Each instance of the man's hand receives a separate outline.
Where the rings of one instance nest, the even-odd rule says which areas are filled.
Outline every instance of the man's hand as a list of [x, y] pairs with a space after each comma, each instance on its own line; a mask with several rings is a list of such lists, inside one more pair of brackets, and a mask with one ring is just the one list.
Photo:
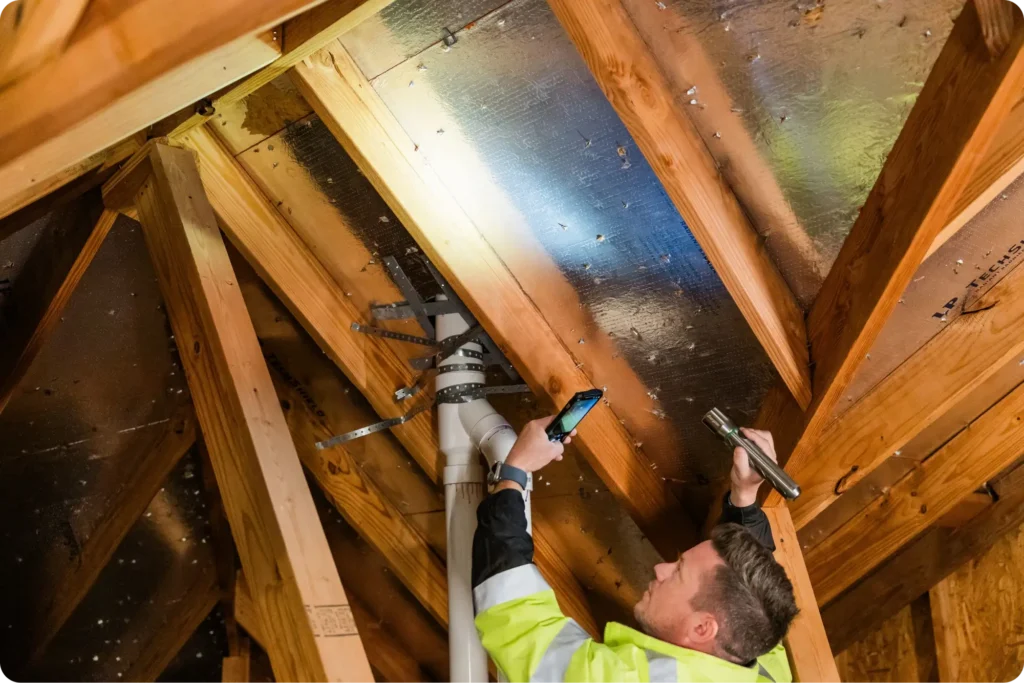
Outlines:
[[[764, 480], [758, 472], [751, 466], [747, 452], [742, 448], [735, 448], [731, 473], [731, 479], [732, 485], [730, 499], [733, 505], [737, 507], [746, 507], [756, 502], [759, 487]], [[777, 457], [774, 446], [773, 438], [770, 432], [745, 428], [741, 428], [741, 433], [760, 447], [773, 461], [777, 462]]]
[[[554, 460], [562, 460], [564, 449], [564, 444], [570, 443], [572, 436], [576, 434], [576, 429], [562, 442], [553, 442], [549, 440], [545, 430], [553, 422], [554, 416], [550, 416], [531, 421], [524, 427], [506, 458], [505, 463], [531, 473], [538, 471]], [[508, 481], [502, 481], [495, 487], [495, 491], [507, 488], [520, 488], [516, 483]]]

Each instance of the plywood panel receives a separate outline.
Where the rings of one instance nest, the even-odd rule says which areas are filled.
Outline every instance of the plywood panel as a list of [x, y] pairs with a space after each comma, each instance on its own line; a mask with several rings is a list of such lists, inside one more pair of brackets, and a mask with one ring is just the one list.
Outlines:
[[930, 592], [940, 677], [941, 681], [1005, 681], [1015, 679], [1024, 669], [1024, 524], [1006, 535], [983, 555], [962, 567], [934, 587]]

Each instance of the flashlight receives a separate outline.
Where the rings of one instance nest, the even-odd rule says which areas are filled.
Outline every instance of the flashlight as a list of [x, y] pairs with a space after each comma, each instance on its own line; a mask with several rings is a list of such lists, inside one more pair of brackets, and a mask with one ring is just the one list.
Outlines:
[[733, 422], [720, 410], [713, 407], [702, 419], [703, 423], [731, 446], [743, 448], [748, 455], [751, 466], [783, 496], [791, 501], [798, 498], [801, 492], [799, 486], [793, 479], [753, 442], [744, 436]]

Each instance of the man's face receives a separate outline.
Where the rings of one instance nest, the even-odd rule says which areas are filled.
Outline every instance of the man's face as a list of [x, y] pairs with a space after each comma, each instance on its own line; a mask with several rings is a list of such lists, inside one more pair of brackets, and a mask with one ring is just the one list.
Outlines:
[[694, 599], [723, 562], [710, 541], [705, 541], [682, 553], [677, 562], [657, 564], [654, 568], [655, 578], [634, 608], [634, 615], [646, 633], [662, 640], [688, 648], [714, 654], [714, 639], [718, 629], [718, 625], [713, 614], [696, 610], [693, 606]]

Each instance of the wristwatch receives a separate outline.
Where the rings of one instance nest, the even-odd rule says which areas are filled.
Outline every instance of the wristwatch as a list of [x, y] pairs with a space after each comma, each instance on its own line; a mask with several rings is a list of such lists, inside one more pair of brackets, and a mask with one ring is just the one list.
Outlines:
[[525, 490], [528, 482], [528, 473], [521, 469], [507, 464], [503, 462], [499, 462], [494, 465], [488, 475], [488, 483], [493, 486], [501, 481], [506, 480], [512, 481], [518, 484]]

